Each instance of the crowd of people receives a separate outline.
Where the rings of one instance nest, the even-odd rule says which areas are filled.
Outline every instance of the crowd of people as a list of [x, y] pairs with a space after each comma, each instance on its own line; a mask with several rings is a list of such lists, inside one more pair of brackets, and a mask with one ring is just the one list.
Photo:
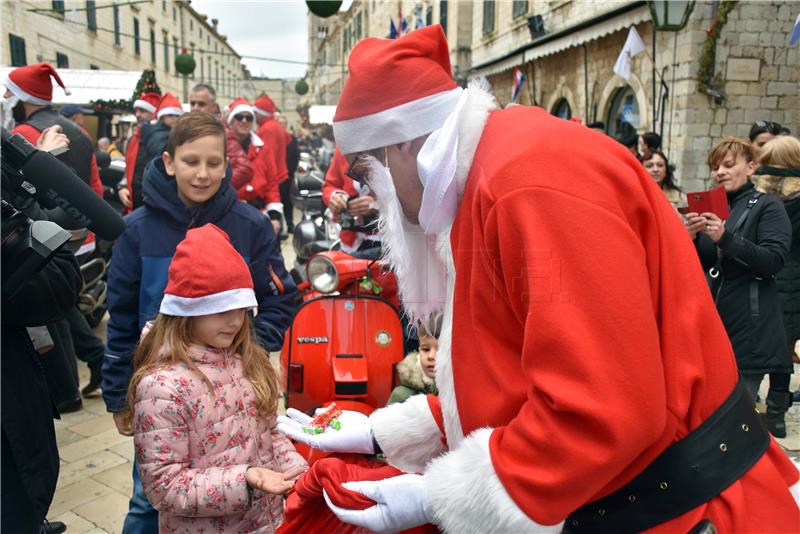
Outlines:
[[[301, 477], [322, 476], [296, 449], [292, 439], [333, 454], [377, 454], [397, 470], [387, 478], [370, 478], [368, 468], [323, 495], [337, 520], [380, 533], [433, 524], [447, 532], [689, 531], [711, 521], [722, 531], [751, 532], [797, 527], [798, 471], [770, 435], [785, 438], [792, 358], [800, 333], [800, 142], [779, 124], [758, 121], [747, 139], [726, 137], [707, 155], [711, 180], [726, 192], [729, 214], [696, 212], [655, 132], [621, 142], [536, 108], [515, 106], [502, 110], [481, 83], [461, 88], [451, 78], [448, 47], [440, 27], [432, 25], [395, 40], [364, 39], [352, 51], [348, 78], [333, 122], [337, 148], [326, 177], [322, 198], [332, 212], [379, 222], [341, 239], [343, 249], [354, 254], [379, 238], [396, 273], [405, 315], [419, 328], [419, 347], [397, 366], [399, 382], [384, 407], [369, 415], [344, 410], [335, 431], [307, 432], [310, 417], [295, 410], [278, 417], [279, 379], [267, 352], [280, 350], [293, 315], [298, 291], [280, 253], [280, 238], [292, 225], [290, 179], [297, 164], [296, 141], [284, 128], [271, 98], [237, 99], [221, 110], [213, 87], [202, 83], [192, 88], [187, 114], [174, 94], [143, 93], [133, 104], [138, 124], [124, 147], [102, 138], [97, 147], [126, 162], [126, 185], [116, 193], [128, 212], [108, 270], [108, 331], [104, 347], [75, 306], [81, 275], [73, 252], [61, 249], [35, 278], [3, 300], [3, 362], [14, 360], [15, 377], [3, 371], [3, 530], [25, 533], [64, 531], [45, 520], [59, 471], [52, 415], [81, 409], [81, 397], [100, 390], [118, 431], [134, 440], [133, 492], [122, 532], [271, 532], [282, 528], [285, 496]], [[51, 65], [39, 64], [12, 70], [7, 85], [18, 132], [41, 150], [70, 146], [63, 158], [89, 186], [99, 182], [95, 153], [77, 105], [53, 110], [51, 77], [64, 87]], [[763, 426], [753, 409], [764, 375], [770, 375]], [[78, 392], [75, 357], [87, 361], [90, 383]], [[592, 146], [580, 159], [563, 147]], [[373, 504], [353, 506], [354, 495]]]

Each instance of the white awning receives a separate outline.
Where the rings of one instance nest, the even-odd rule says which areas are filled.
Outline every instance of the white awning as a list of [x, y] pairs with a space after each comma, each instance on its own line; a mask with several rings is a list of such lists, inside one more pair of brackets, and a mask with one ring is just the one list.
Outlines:
[[471, 71], [469, 77], [471, 79], [476, 77], [493, 75], [523, 64], [525, 62], [557, 53], [578, 46], [651, 19], [650, 13], [647, 6], [641, 6], [631, 11], [544, 43], [482, 68]]
[[332, 124], [336, 109], [336, 105], [312, 105], [309, 109], [309, 124]]
[[[57, 69], [60, 77], [71, 94], [67, 95], [53, 80], [53, 103], [57, 104], [70, 103], [86, 105], [95, 100], [115, 100], [130, 99], [141, 76], [141, 71], [93, 70], [75, 69]], [[17, 67], [0, 66], [0, 84], [4, 85], [8, 74]]]

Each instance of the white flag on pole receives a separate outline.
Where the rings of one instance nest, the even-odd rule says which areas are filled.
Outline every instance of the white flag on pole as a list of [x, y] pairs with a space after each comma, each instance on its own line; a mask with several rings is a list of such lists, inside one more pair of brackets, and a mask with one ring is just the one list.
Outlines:
[[647, 49], [636, 29], [632, 26], [630, 30], [624, 46], [612, 70], [617, 74], [627, 80], [630, 78], [632, 58]]

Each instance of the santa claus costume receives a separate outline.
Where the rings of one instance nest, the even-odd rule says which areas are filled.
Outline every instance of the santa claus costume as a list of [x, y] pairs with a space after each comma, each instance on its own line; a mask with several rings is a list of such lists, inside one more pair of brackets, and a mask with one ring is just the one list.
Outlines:
[[[384, 148], [424, 138], [416, 163], [424, 189], [418, 226], [403, 217], [386, 161], [374, 161], [368, 184], [377, 195], [382, 217], [382, 238], [397, 274], [404, 306], [412, 317], [421, 320], [443, 308], [444, 322], [436, 363], [439, 397], [416, 396], [373, 413], [364, 425], [391, 464], [414, 475], [405, 475], [404, 486], [361, 482], [381, 514], [334, 509], [345, 520], [384, 528], [410, 525], [409, 521], [382, 523], [378, 515], [400, 517], [393, 508], [406, 508], [411, 521], [433, 520], [446, 532], [688, 532], [706, 518], [721, 532], [798, 532], [798, 470], [768, 434], [740, 388], [734, 357], [685, 228], [643, 167], [613, 139], [533, 107], [517, 106], [499, 111], [487, 89], [474, 84], [463, 90], [452, 81], [447, 41], [437, 25], [395, 40], [363, 39], [351, 53], [348, 77], [334, 119], [335, 140], [345, 155], [384, 153]], [[403, 506], [390, 497], [402, 493]]]
[[[247, 145], [246, 153], [253, 170], [253, 177], [250, 182], [243, 184], [235, 184], [239, 198], [246, 201], [257, 201], [264, 205], [257, 206], [274, 219], [281, 219], [283, 207], [278, 187], [279, 183], [279, 175], [275, 165], [273, 150], [255, 131], [251, 131]], [[229, 105], [227, 115], [228, 126], [235, 116], [244, 112], [255, 118], [254, 108], [246, 99], [239, 97]], [[232, 131], [228, 128], [227, 135], [232, 135]]]
[[[141, 125], [136, 125], [133, 134], [128, 142], [125, 152], [125, 172], [128, 185], [133, 184], [133, 176], [141, 139]], [[148, 112], [155, 116], [161, 99], [161, 95], [155, 92], [141, 93], [139, 100], [138, 98], [133, 105], [134, 109], [140, 109]]]

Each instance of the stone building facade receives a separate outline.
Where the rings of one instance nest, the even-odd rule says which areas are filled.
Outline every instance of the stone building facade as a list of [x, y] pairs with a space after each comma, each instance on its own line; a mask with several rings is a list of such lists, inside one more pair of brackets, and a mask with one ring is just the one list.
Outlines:
[[301, 97], [297, 94], [295, 86], [300, 79], [277, 79], [253, 77], [248, 81], [248, 86], [252, 94], [251, 101], [263, 94], [268, 95], [274, 102], [280, 113], [286, 117], [287, 121], [287, 126], [291, 129], [297, 130], [300, 125], [300, 116], [298, 112]]
[[[230, 100], [241, 92], [241, 83], [246, 76], [240, 57], [227, 41], [217, 30], [217, 22], [196, 11], [188, 1], [168, 0], [141, 2], [118, 0], [101, 2], [72, 0], [36, 1], [0, 1], [2, 20], [2, 63], [15, 66], [46, 61], [59, 68], [139, 71], [149, 67], [155, 70], [157, 80], [163, 92], [169, 91], [186, 102], [186, 91], [196, 83], [203, 82], [214, 85], [221, 100]], [[175, 71], [174, 60], [183, 47], [193, 54], [196, 62], [195, 72], [186, 81]]]
[[[686, 191], [707, 188], [709, 175], [705, 161], [709, 149], [725, 135], [746, 136], [752, 123], [759, 119], [779, 122], [796, 133], [800, 124], [800, 65], [797, 45], [790, 47], [788, 42], [799, 4], [791, 1], [740, 1], [732, 9], [717, 41], [710, 93], [699, 91], [698, 64], [720, 1], [697, 1], [684, 29], [677, 32], [656, 31], [654, 44], [652, 16], [646, 2], [625, 0], [594, 2], [578, 0], [482, 0], [403, 2], [399, 5], [409, 29], [416, 26], [418, 12], [425, 14], [423, 24], [440, 23], [446, 28], [455, 79], [463, 83], [483, 75], [489, 80], [501, 106], [511, 102], [515, 69], [521, 70], [527, 78], [517, 103], [539, 106], [562, 117], [579, 117], [585, 122], [603, 122], [607, 134], [616, 136], [627, 121], [638, 133], [652, 131], [661, 132], [665, 149], [677, 170], [676, 177]], [[309, 35], [310, 103], [335, 104], [347, 73], [346, 58], [359, 37], [388, 37], [390, 16], [397, 25], [398, 3], [355, 0], [348, 11], [324, 20], [309, 14], [309, 27], [325, 29]], [[631, 27], [636, 28], [648, 51], [633, 57], [631, 75], [627, 81], [612, 72]], [[359, 13], [363, 13], [362, 33], [344, 37]]]

